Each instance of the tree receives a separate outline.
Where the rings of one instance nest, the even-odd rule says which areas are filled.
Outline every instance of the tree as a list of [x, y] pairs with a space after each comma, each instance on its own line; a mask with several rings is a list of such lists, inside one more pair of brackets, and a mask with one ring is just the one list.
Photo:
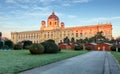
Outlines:
[[99, 32], [97, 32], [96, 36], [95, 34], [96, 42], [97, 43], [104, 42], [106, 40], [105, 35], [104, 37], [102, 33], [104, 32], [101, 31]]
[[89, 39], [88, 43], [89, 41], [90, 43], [93, 42], [97, 43], [104, 42], [108, 42], [108, 39], [104, 36], [103, 36], [102, 32], [103, 34], [102, 30], [101, 32], [97, 32], [97, 34], [90, 38]]
[[70, 42], [69, 38], [67, 37], [63, 39], [64, 43], [65, 43], [69, 44]]
[[75, 40], [73, 36], [71, 39], [71, 43], [75, 43]]
[[79, 40], [77, 38], [76, 40], [76, 44], [79, 44]]
[[90, 40], [86, 37], [84, 40], [85, 43], [88, 43], [89, 41]]
[[113, 37], [109, 42], [113, 44], [117, 43], [116, 42], [116, 41]]
[[83, 43], [84, 42], [83, 39], [79, 39], [80, 43]]

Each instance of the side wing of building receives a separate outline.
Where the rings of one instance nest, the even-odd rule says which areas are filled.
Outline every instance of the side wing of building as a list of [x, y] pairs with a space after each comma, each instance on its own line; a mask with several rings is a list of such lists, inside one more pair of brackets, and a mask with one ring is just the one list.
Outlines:
[[35, 31], [21, 32], [12, 32], [11, 34], [11, 38], [14, 43], [20, 42], [26, 40], [30, 40], [34, 43], [39, 43], [49, 39], [51, 39], [55, 40], [56, 43], [58, 43], [66, 37], [66, 36], [70, 39], [73, 37], [76, 39], [74, 40], [79, 39], [85, 39], [86, 37], [89, 38], [93, 36], [98, 32], [102, 31], [104, 36], [109, 39], [113, 38], [112, 37], [112, 25], [110, 24], [102, 24], [100, 25], [86, 26], [74, 27], [64, 28], [49, 30], [39, 30]]

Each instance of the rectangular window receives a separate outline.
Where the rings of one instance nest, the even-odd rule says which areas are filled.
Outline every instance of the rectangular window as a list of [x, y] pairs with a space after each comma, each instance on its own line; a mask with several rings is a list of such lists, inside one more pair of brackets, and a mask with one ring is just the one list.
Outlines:
[[14, 39], [14, 36], [11, 38]]
[[80, 37], [82, 37], [82, 33], [80, 33]]
[[46, 38], [46, 34], [44, 34], [44, 38]]
[[74, 33], [72, 33], [72, 37], [74, 37]]
[[51, 34], [51, 38], [53, 38], [53, 34]]
[[78, 33], [76, 33], [76, 37], [78, 37]]

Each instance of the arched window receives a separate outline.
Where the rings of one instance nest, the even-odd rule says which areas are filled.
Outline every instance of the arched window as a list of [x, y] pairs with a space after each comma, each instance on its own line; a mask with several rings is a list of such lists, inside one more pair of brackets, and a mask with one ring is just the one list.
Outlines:
[[57, 22], [55, 22], [55, 25], [57, 25]]
[[81, 30], [81, 34], [83, 31], [84, 30]]
[[46, 34], [44, 34], [44, 38], [46, 38]]
[[51, 21], [50, 24], [51, 26]]
[[80, 33], [81, 38], [82, 37], [82, 33]]
[[76, 37], [78, 37], [78, 33], [76, 33]]

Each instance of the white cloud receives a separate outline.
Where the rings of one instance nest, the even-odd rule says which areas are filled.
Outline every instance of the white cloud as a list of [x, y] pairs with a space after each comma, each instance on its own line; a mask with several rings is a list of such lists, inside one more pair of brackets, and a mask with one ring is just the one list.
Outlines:
[[37, 2], [41, 3], [52, 2], [56, 0], [5, 0], [6, 3], [17, 3], [15, 2], [20, 3], [39, 3]]
[[6, 3], [16, 3], [15, 0], [5, 0]]
[[87, 3], [91, 0], [60, 0], [62, 1], [58, 0], [60, 1], [58, 2], [62, 4], [62, 6], [66, 6], [67, 7], [71, 6], [75, 4]]
[[120, 19], [120, 16], [116, 16], [118, 17], [111, 17], [107, 18], [109, 17], [104, 17], [92, 18], [84, 18], [84, 20], [80, 22], [98, 22], [105, 21], [110, 22], [117, 19]]
[[38, 0], [41, 2], [51, 2], [56, 0]]
[[32, 17], [30, 16], [35, 17], [45, 17], [49, 15], [48, 13], [41, 13], [35, 12], [33, 13], [27, 13], [27, 16], [29, 16]]
[[15, 5], [17, 6], [24, 9], [30, 9], [30, 6], [26, 5], [18, 4]]
[[77, 16], [73, 15], [68, 15], [68, 18], [75, 19], [73, 18], [77, 18]]
[[120, 16], [116, 17], [113, 18], [115, 19], [120, 19]]
[[[18, 4], [23, 3], [30, 3], [30, 4], [34, 3], [32, 4], [37, 3], [43, 5], [49, 5], [49, 3], [55, 2], [60, 4], [60, 5], [65, 6], [71, 6], [72, 4], [79, 3], [86, 3], [90, 1], [91, 0], [5, 0], [6, 3], [14, 3]], [[57, 4], [53, 4], [55, 5]], [[58, 4], [57, 5], [59, 6]]]
[[71, 4], [69, 3], [64, 3], [61, 5], [66, 6], [71, 6]]
[[8, 18], [0, 16], [0, 20], [2, 20], [0, 22], [4, 20], [8, 20], [6, 19]]
[[15, 3], [22, 2], [23, 3], [33, 1], [31, 0], [5, 0], [6, 3]]
[[48, 12], [50, 10], [50, 6], [43, 6], [33, 5], [32, 8], [34, 10], [38, 10], [44, 12], [42, 11]]
[[85, 3], [89, 2], [89, 0], [73, 0], [74, 3]]

